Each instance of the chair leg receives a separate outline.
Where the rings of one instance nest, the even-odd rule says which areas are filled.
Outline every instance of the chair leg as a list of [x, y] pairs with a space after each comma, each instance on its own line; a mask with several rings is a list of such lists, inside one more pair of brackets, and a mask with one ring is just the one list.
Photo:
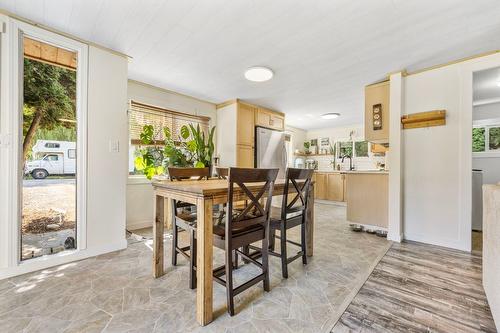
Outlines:
[[276, 233], [276, 229], [272, 229], [269, 242], [269, 248], [270, 250], [275, 251], [275, 247]]
[[233, 281], [232, 270], [233, 272], [232, 252], [233, 252], [230, 248], [226, 248], [225, 272], [226, 278], [226, 283], [227, 305], [227, 310], [230, 316], [232, 316], [235, 314], [234, 307], [234, 298]]
[[178, 237], [178, 228], [175, 221], [175, 217], [172, 224], [172, 236], [173, 234], [172, 243], [172, 256], [171, 258], [172, 262], [172, 266], [176, 266], [177, 264], [177, 257]]
[[283, 223], [280, 229], [281, 234], [279, 235], [281, 236], [280, 243], [281, 252], [282, 274], [283, 278], [288, 278], [287, 261], [287, 244], [286, 229], [284, 223]]
[[306, 225], [307, 224], [303, 223], [301, 225], [301, 241], [302, 259], [302, 263], [305, 265], [307, 265], [307, 258], [306, 247], [307, 249], [306, 242]]
[[[242, 248], [242, 252], [248, 256], [250, 253], [250, 249], [248, 245], [247, 246], [243, 246]], [[250, 262], [244, 258], [242, 258], [243, 262], [246, 264], [247, 264]]]
[[195, 237], [195, 232], [194, 230], [190, 230], [190, 270], [189, 279], [190, 289], [196, 289], [197, 283], [197, 278], [195, 269], [197, 256], [196, 255], [197, 249], [197, 245]]
[[262, 240], [262, 248], [261, 252], [262, 256], [262, 267], [264, 276], [263, 285], [265, 291], [268, 292], [270, 291], [270, 287], [269, 268], [269, 260], [268, 262], [269, 254], [269, 242], [267, 236], [266, 238]]
[[234, 269], [238, 269], [239, 263], [238, 254], [236, 250], [234, 250], [233, 253], [233, 265]]

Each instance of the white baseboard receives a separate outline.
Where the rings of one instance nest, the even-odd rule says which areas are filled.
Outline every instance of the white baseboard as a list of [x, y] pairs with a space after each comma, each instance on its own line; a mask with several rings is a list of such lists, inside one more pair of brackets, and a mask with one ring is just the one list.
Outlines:
[[127, 248], [127, 241], [125, 238], [118, 242], [97, 247], [89, 248], [82, 250], [68, 251], [64, 251], [57, 254], [32, 259], [19, 263], [18, 266], [4, 268], [0, 269], [0, 280], [52, 267], [92, 257], [103, 254], [120, 250]]
[[409, 241], [413, 241], [427, 244], [450, 248], [467, 252], [471, 251], [465, 247], [464, 243], [457, 239], [449, 239], [437, 237], [432, 237], [420, 235], [412, 234], [404, 234], [404, 239]]
[[389, 230], [387, 237], [387, 239], [392, 241], [397, 242], [399, 243], [403, 241], [404, 237], [402, 233], [391, 233]]
[[153, 225], [153, 221], [149, 220], [143, 220], [141, 221], [128, 221], [126, 222], [126, 226], [127, 230], [135, 230], [145, 228], [154, 226]]

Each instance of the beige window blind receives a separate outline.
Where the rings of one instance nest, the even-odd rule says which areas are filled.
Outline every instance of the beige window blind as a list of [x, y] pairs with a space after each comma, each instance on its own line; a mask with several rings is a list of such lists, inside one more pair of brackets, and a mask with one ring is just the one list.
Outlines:
[[207, 135], [209, 128], [209, 117], [200, 116], [183, 113], [141, 103], [135, 101], [131, 101], [129, 109], [129, 129], [131, 144], [136, 145], [141, 144], [140, 137], [144, 125], [153, 125], [155, 131], [155, 136], [156, 140], [164, 140], [163, 127], [169, 127], [175, 141], [180, 140], [180, 130], [183, 125], [193, 124], [196, 128], [197, 123]]

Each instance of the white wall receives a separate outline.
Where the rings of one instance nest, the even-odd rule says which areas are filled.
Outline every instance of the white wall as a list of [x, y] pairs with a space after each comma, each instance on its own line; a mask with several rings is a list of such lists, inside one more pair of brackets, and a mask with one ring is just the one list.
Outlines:
[[[88, 168], [87, 247], [100, 247], [112, 244], [122, 248], [126, 247], [125, 228], [126, 195], [128, 147], [127, 87], [127, 59], [107, 52], [95, 47], [89, 46], [88, 124]], [[110, 140], [119, 140], [119, 152], [110, 152], [109, 145]]]
[[472, 196], [471, 183], [472, 155], [473, 77], [474, 72], [500, 66], [500, 54], [493, 54], [407, 76], [404, 79], [402, 97], [404, 104], [403, 115], [426, 111], [442, 109], [447, 111], [446, 126], [403, 130], [403, 156], [402, 160], [404, 181], [403, 188], [403, 209], [404, 237], [408, 239], [468, 251], [471, 247], [471, 201]]
[[[128, 84], [128, 99], [180, 112], [210, 117], [211, 118], [210, 125], [212, 126], [216, 125], [216, 111], [215, 104], [163, 89], [135, 81], [129, 79]], [[126, 213], [126, 225], [129, 230], [152, 226], [153, 220], [153, 192], [151, 184], [148, 180], [143, 177], [136, 177], [132, 176], [128, 179], [126, 191], [127, 202]], [[215, 137], [219, 136], [217, 128]]]
[[459, 141], [460, 137], [459, 116], [460, 104], [460, 68], [456, 65], [453, 65], [405, 77], [404, 102], [404, 114], [409, 114], [432, 110], [443, 109], [447, 111], [446, 126], [404, 130], [402, 139], [404, 147], [403, 168], [404, 184], [403, 188], [404, 204], [404, 235], [405, 239], [418, 241], [455, 248], [463, 248], [463, 241], [459, 226], [460, 202], [459, 197], [460, 189], [459, 185], [460, 169]]
[[288, 166], [293, 168], [294, 164], [294, 153], [296, 150], [303, 151], [303, 144], [305, 140], [306, 142], [307, 133], [305, 130], [290, 126], [286, 126], [285, 128], [285, 132], [291, 136], [291, 143], [290, 150], [288, 153]]
[[498, 103], [494, 103], [475, 106], [473, 108], [473, 120], [482, 120], [496, 118], [500, 118], [500, 102]]
[[237, 103], [233, 103], [217, 109], [217, 127], [224, 130], [217, 131], [217, 150], [217, 154], [220, 158], [219, 163], [220, 166], [227, 167], [235, 166], [237, 161], [236, 152], [237, 132], [236, 134], [237, 114]]

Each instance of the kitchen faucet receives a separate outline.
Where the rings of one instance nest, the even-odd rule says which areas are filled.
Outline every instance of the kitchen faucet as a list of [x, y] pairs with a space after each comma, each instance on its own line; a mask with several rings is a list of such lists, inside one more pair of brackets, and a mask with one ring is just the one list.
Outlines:
[[344, 163], [344, 159], [347, 158], [349, 158], [350, 163], [349, 166], [349, 170], [354, 170], [354, 167], [352, 163], [352, 157], [348, 155], [344, 155], [342, 158], [341, 162]]

